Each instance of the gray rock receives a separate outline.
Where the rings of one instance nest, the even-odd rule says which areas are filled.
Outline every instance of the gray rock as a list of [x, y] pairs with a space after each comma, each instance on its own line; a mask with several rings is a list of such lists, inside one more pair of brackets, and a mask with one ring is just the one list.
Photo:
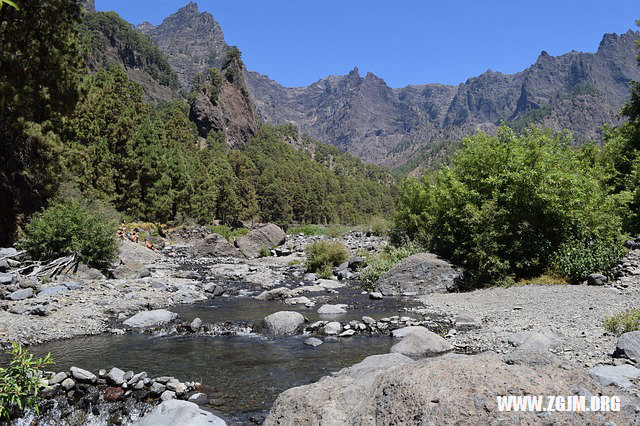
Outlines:
[[375, 324], [376, 320], [368, 316], [364, 316], [363, 315], [362, 320], [365, 324], [370, 325]]
[[400, 295], [422, 295], [432, 293], [442, 293], [458, 289], [463, 279], [463, 274], [462, 270], [431, 253], [420, 253], [408, 257], [397, 264], [379, 280], [376, 290], [387, 296]]
[[12, 248], [0, 248], [0, 258], [13, 258], [17, 256], [18, 255], [18, 251], [14, 248], [10, 247]]
[[83, 287], [79, 284], [75, 282], [69, 281], [62, 284], [69, 290], [81, 290], [82, 288]]
[[126, 381], [125, 376], [126, 373], [122, 370], [118, 368], [115, 367], [110, 370], [106, 376], [106, 379], [109, 384], [116, 386], [121, 386]]
[[165, 325], [173, 321], [178, 318], [178, 314], [162, 309], [158, 309], [160, 310], [144, 311], [138, 313], [123, 322], [124, 325], [134, 328], [142, 328], [155, 327]]
[[324, 326], [323, 329], [324, 334], [329, 335], [335, 335], [339, 334], [342, 330], [342, 325], [338, 322], [330, 322]]
[[425, 328], [424, 330], [418, 329], [412, 331], [405, 335], [400, 342], [392, 346], [390, 352], [404, 355], [412, 357], [430, 357], [440, 355], [452, 351], [453, 347], [449, 342], [442, 337], [430, 331]]
[[343, 307], [346, 305], [338, 305], [324, 304], [326, 305], [322, 305], [318, 310], [317, 313], [321, 315], [337, 315], [346, 314], [347, 312], [345, 308]]
[[181, 396], [187, 393], [187, 386], [183, 383], [179, 383], [175, 388], [175, 392], [177, 396]]
[[59, 372], [50, 380], [50, 384], [55, 384], [60, 383], [66, 379], [68, 377], [66, 373], [64, 372]]
[[176, 395], [177, 394], [173, 391], [167, 390], [161, 394], [160, 398], [162, 401], [166, 401], [175, 399]]
[[309, 337], [311, 338], [307, 338], [304, 342], [304, 344], [310, 346], [315, 347], [319, 346], [323, 344], [322, 340], [318, 339], [319, 338]]
[[292, 311], [280, 311], [265, 317], [262, 323], [262, 328], [267, 334], [274, 335], [291, 335], [297, 333], [300, 329], [305, 320], [303, 316], [300, 313]]
[[192, 332], [196, 332], [199, 331], [202, 326], [202, 321], [200, 318], [196, 318], [191, 322], [190, 327], [190, 328]]
[[590, 274], [587, 278], [587, 284], [590, 285], [600, 286], [604, 285], [608, 282], [608, 278], [604, 275], [600, 274]]
[[198, 392], [188, 398], [188, 401], [197, 404], [199, 407], [208, 403], [208, 398], [205, 394]]
[[640, 331], [635, 331], [622, 334], [619, 338], [617, 344], [616, 349], [614, 353], [614, 357], [628, 358], [636, 363], [640, 364]]
[[0, 258], [0, 273], [6, 272], [6, 271], [10, 269], [10, 266], [8, 261], [6, 260], [8, 259]]
[[248, 258], [254, 258], [259, 257], [261, 249], [265, 248], [269, 249], [273, 247], [278, 246], [284, 243], [286, 239], [286, 234], [281, 228], [274, 224], [270, 224], [251, 232], [245, 236], [238, 238], [235, 242], [236, 247]]
[[178, 425], [183, 426], [225, 426], [226, 422], [218, 417], [209, 412], [200, 409], [196, 403], [172, 399], [163, 402], [137, 421], [132, 424], [138, 426]]
[[36, 297], [41, 298], [45, 297], [50, 296], [67, 293], [70, 290], [65, 286], [55, 286], [51, 287], [43, 288], [40, 292], [39, 291]]
[[33, 296], [33, 289], [29, 288], [25, 288], [27, 289], [22, 289], [15, 291], [11, 293], [7, 296], [7, 299], [14, 301], [24, 300]]
[[590, 369], [589, 372], [592, 377], [600, 383], [606, 386], [613, 385], [627, 390], [633, 386], [632, 380], [640, 377], [640, 369], [629, 365], [611, 366], [607, 365], [605, 366], [600, 366]]
[[151, 394], [158, 396], [162, 394], [166, 389], [166, 387], [163, 383], [155, 382], [150, 386], [149, 390]]
[[34, 306], [29, 309], [29, 313], [32, 315], [41, 316], [48, 316], [49, 314], [49, 310], [43, 305], [38, 305]]
[[67, 378], [62, 381], [61, 386], [67, 391], [75, 387], [75, 382], [71, 378]]
[[71, 367], [70, 371], [73, 378], [83, 383], [94, 383], [97, 381], [97, 377], [89, 371], [79, 368], [75, 367]]
[[481, 319], [477, 317], [468, 315], [460, 315], [454, 319], [454, 323], [456, 327], [460, 329], [467, 328], [477, 328], [481, 327], [482, 323]]
[[0, 285], [4, 285], [8, 286], [13, 284], [15, 283], [15, 279], [14, 275], [7, 273], [0, 273]]
[[547, 351], [560, 348], [563, 343], [562, 341], [554, 332], [547, 328], [536, 328], [538, 329], [524, 331], [511, 334], [507, 339], [510, 344], [524, 350], [531, 351]]
[[8, 310], [10, 313], [20, 315], [25, 313], [27, 309], [27, 307], [23, 305], [11, 305]]
[[370, 292], [369, 294], [369, 298], [373, 300], [379, 300], [383, 299], [384, 296], [383, 295], [381, 292]]
[[355, 330], [351, 329], [348, 329], [339, 334], [339, 337], [350, 337], [354, 335], [356, 333]]
[[429, 331], [426, 327], [420, 326], [407, 326], [409, 327], [405, 327], [397, 329], [392, 331], [392, 336], [395, 338], [403, 338], [409, 334], [410, 333], [416, 331], [420, 332], [425, 331]]
[[193, 257], [208, 257], [212, 258], [223, 257], [244, 257], [240, 251], [232, 244], [223, 237], [217, 234], [212, 234], [201, 240], [196, 241], [193, 245], [190, 251]]
[[306, 273], [303, 277], [303, 281], [313, 282], [314, 281], [317, 279], [317, 275], [314, 273]]

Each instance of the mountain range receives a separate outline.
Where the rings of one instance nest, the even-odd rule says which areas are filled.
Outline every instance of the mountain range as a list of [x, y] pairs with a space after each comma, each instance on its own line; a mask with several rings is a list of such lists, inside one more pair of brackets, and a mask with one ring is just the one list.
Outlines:
[[[344, 76], [329, 76], [306, 87], [285, 87], [258, 72], [245, 70], [239, 90], [247, 90], [251, 101], [247, 112], [241, 114], [255, 129], [255, 124], [245, 116], [254, 112], [265, 122], [273, 124], [295, 124], [303, 132], [321, 141], [330, 143], [368, 162], [410, 170], [423, 167], [441, 156], [462, 136], [480, 131], [491, 133], [503, 122], [517, 130], [530, 124], [573, 131], [575, 143], [600, 138], [603, 124], [621, 122], [617, 112], [628, 97], [630, 80], [640, 80], [635, 42], [640, 36], [639, 32], [629, 31], [621, 35], [605, 34], [595, 53], [571, 52], [555, 57], [543, 51], [532, 66], [516, 74], [505, 74], [490, 70], [457, 86], [437, 84], [413, 85], [397, 89], [391, 88], [380, 78], [371, 73], [362, 76], [357, 67]], [[134, 28], [150, 38], [164, 55], [175, 72], [183, 95], [188, 92], [195, 76], [211, 67], [220, 68], [229, 49], [220, 26], [211, 14], [199, 11], [196, 3], [191, 2], [156, 26], [145, 23]], [[233, 105], [246, 105], [244, 101], [236, 101]], [[235, 132], [250, 135], [254, 132]]]

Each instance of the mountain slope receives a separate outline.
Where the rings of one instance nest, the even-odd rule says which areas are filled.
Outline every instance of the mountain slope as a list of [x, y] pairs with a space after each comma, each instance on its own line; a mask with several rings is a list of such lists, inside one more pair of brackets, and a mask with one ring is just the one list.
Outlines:
[[211, 67], [222, 68], [229, 47], [225, 41], [223, 31], [210, 13], [200, 13], [196, 3], [191, 2], [166, 19], [160, 25], [154, 26], [147, 22], [137, 26], [138, 30], [151, 38], [168, 57], [173, 68], [177, 71], [179, 84], [183, 90], [188, 91], [196, 75], [201, 72], [205, 72]]
[[492, 133], [503, 120], [517, 129], [532, 123], [556, 129], [566, 128], [574, 132], [576, 142], [597, 138], [602, 124], [618, 122], [617, 112], [628, 96], [629, 80], [640, 80], [640, 70], [637, 65], [634, 41], [640, 37], [640, 33], [630, 31], [622, 35], [606, 34], [595, 53], [572, 52], [556, 57], [543, 52], [533, 66], [519, 73], [507, 75], [489, 70], [457, 87], [433, 84], [391, 89], [379, 78], [369, 73], [363, 79], [356, 68], [347, 75], [327, 77], [307, 87], [287, 88], [258, 73], [247, 72], [247, 82], [259, 114], [265, 121], [278, 124], [292, 122], [314, 137], [342, 148], [369, 162], [394, 166], [402, 165], [437, 144], [458, 139], [463, 135], [481, 130]]

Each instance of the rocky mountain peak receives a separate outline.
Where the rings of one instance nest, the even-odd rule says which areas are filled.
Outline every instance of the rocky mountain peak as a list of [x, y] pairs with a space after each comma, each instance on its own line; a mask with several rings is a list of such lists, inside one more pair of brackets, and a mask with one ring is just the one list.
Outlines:
[[168, 57], [173, 68], [177, 71], [179, 83], [183, 90], [189, 90], [195, 76], [211, 67], [221, 68], [229, 48], [224, 38], [222, 28], [209, 12], [200, 12], [197, 3], [191, 2], [166, 18], [160, 25], [154, 26], [146, 23], [138, 26], [138, 30], [148, 35]]

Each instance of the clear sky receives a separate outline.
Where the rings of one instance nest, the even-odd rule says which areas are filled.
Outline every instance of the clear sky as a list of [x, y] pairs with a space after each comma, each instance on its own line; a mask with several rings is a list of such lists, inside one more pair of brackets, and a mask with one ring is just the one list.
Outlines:
[[[369, 71], [384, 79], [391, 87], [400, 87], [410, 84], [439, 83], [458, 84], [489, 69], [506, 73], [517, 72], [531, 65], [543, 49], [555, 56], [572, 50], [595, 51], [605, 32], [621, 33], [636, 28], [635, 20], [640, 18], [640, 0], [306, 0], [202, 0], [198, 2], [201, 11], [210, 11], [223, 28], [227, 44], [239, 46], [248, 68], [268, 75], [285, 86], [307, 85], [328, 75], [341, 75], [358, 66], [362, 75]], [[137, 24], [146, 21], [157, 25], [167, 16], [186, 4], [189, 0], [95, 0], [98, 10], [114, 10], [131, 23]]]

